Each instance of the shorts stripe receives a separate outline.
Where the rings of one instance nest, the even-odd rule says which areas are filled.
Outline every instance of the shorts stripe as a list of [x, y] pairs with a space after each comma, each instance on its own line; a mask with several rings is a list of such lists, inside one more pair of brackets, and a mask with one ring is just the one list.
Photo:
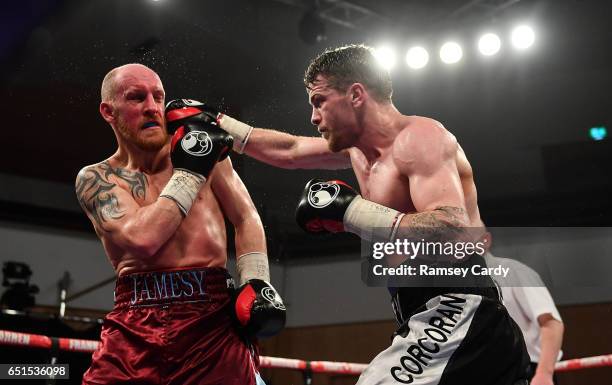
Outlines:
[[362, 374], [356, 385], [397, 385], [404, 384], [427, 385], [475, 384], [484, 385], [508, 385], [525, 384], [526, 372], [529, 361], [521, 331], [500, 302], [474, 294], [444, 294], [431, 299], [411, 316], [406, 327], [399, 328], [407, 332], [395, 336], [391, 345], [374, 359]]
[[446, 367], [453, 354], [459, 347], [467, 334], [475, 314], [482, 300], [481, 296], [467, 294], [447, 294], [432, 298], [427, 302], [424, 310], [415, 314], [408, 320], [409, 333], [404, 337], [399, 335], [394, 338], [391, 346], [379, 354], [362, 374], [356, 385], [416, 384], [421, 385], [438, 385]]

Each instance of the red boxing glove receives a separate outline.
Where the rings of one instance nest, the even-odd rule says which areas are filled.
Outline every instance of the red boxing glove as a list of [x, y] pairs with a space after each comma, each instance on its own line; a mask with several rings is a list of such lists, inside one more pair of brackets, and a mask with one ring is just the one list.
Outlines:
[[249, 280], [236, 291], [234, 305], [235, 315], [240, 325], [248, 335], [260, 337], [270, 337], [276, 335], [284, 328], [286, 320], [286, 309], [281, 298], [273, 287], [268, 283], [262, 280], [256, 279]]
[[206, 112], [201, 109], [202, 103], [188, 99], [177, 99], [169, 102], [166, 107], [165, 114], [168, 132], [172, 136], [171, 145], [171, 160], [175, 169], [183, 169], [207, 178], [212, 171], [217, 162], [224, 160], [228, 155], [233, 145], [233, 137], [218, 127], [216, 121]]

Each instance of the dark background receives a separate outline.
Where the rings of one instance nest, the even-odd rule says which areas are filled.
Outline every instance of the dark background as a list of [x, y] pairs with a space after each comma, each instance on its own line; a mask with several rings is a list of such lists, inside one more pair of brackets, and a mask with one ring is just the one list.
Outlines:
[[[610, 1], [522, 1], [394, 0], [364, 1], [234, 0], [219, 2], [180, 0], [39, 0], [26, 0], [3, 5], [0, 52], [3, 128], [0, 173], [71, 184], [80, 168], [108, 157], [116, 148], [112, 131], [98, 114], [99, 87], [104, 74], [115, 66], [139, 61], [159, 72], [169, 98], [184, 97], [206, 100], [236, 117], [260, 127], [270, 127], [301, 135], [317, 134], [309, 122], [310, 112], [301, 79], [309, 60], [327, 47], [362, 42], [375, 46], [383, 42], [393, 43], [401, 56], [412, 43], [424, 44], [430, 51], [430, 64], [422, 71], [410, 70], [400, 61], [393, 71], [395, 104], [402, 113], [430, 116], [442, 122], [459, 140], [474, 168], [482, 216], [489, 225], [606, 225], [610, 223], [611, 146], [609, 140], [594, 142], [588, 138], [589, 127], [610, 125], [610, 103], [612, 30], [609, 26]], [[314, 176], [339, 176], [355, 183], [351, 172], [282, 171], [235, 154], [231, 158], [250, 190], [266, 226], [273, 255], [308, 253], [313, 237], [302, 234], [293, 221], [293, 211], [304, 182]], [[93, 233], [85, 216], [75, 211], [26, 204], [0, 200], [0, 215], [5, 219], [74, 228]], [[521, 21], [534, 26], [537, 43], [526, 52], [517, 52], [509, 45], [509, 29]], [[452, 36], [464, 45], [464, 59], [454, 66], [440, 64], [436, 54], [441, 41]], [[476, 52], [476, 37], [484, 30], [494, 30], [502, 37], [502, 51], [489, 59]], [[357, 244], [348, 236], [324, 239], [330, 251]], [[317, 23], [325, 40], [315, 41]], [[305, 18], [308, 12], [318, 15], [318, 22]]]

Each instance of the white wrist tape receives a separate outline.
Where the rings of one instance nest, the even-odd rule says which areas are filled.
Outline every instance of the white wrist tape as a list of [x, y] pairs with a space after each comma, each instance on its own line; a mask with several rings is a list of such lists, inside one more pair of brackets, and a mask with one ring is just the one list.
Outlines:
[[355, 233], [363, 239], [370, 241], [389, 241], [394, 238], [402, 218], [404, 214], [398, 211], [365, 199], [360, 196], [356, 196], [348, 207], [344, 215], [343, 220], [344, 229], [349, 232]]
[[257, 252], [249, 252], [237, 257], [237, 271], [239, 279], [239, 284], [240, 286], [250, 279], [259, 279], [270, 283], [270, 277], [268, 261], [268, 257], [265, 253]]
[[234, 139], [234, 143], [233, 147], [235, 151], [242, 154], [246, 146], [249, 138], [253, 129], [253, 127], [246, 124], [227, 115], [221, 114], [218, 120], [220, 127], [231, 135], [232, 135]]
[[186, 216], [194, 202], [201, 187], [207, 179], [201, 175], [190, 172], [183, 169], [174, 169], [173, 175], [162, 191], [159, 197], [162, 197], [173, 200], [177, 205], [180, 211]]

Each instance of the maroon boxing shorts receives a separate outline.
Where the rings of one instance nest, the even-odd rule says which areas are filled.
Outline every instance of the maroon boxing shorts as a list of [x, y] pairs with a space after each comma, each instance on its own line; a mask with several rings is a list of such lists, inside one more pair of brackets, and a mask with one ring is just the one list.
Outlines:
[[231, 313], [231, 278], [225, 268], [199, 268], [195, 269], [139, 273], [119, 277], [116, 284], [114, 309], [105, 317], [101, 335], [101, 345], [94, 354], [91, 366], [84, 375], [82, 384], [149, 384], [256, 385], [257, 356], [235, 329]]

